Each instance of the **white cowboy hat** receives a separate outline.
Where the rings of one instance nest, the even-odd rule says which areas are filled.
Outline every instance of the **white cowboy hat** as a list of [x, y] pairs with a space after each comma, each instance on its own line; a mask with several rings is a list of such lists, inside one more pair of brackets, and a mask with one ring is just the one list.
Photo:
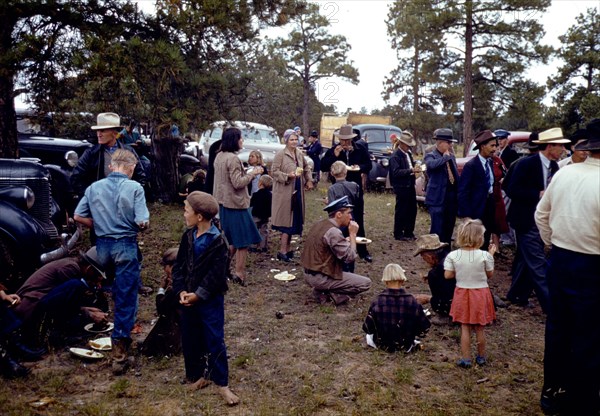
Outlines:
[[111, 129], [120, 129], [124, 127], [120, 125], [120, 118], [118, 114], [110, 112], [105, 113], [99, 113], [97, 117], [97, 125], [91, 127], [92, 130]]

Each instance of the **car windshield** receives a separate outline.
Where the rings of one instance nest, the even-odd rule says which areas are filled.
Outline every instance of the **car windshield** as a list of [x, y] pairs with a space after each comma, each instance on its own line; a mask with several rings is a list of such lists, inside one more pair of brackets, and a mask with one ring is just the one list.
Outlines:
[[276, 133], [273, 131], [262, 129], [253, 128], [242, 128], [242, 134], [245, 141], [257, 143], [279, 143]]

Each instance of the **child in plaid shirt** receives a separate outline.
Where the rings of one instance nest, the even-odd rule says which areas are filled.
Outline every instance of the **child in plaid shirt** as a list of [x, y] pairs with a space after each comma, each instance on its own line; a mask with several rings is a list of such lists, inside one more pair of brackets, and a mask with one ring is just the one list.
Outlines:
[[405, 272], [399, 264], [389, 264], [384, 268], [382, 280], [387, 288], [372, 302], [367, 316], [363, 325], [363, 331], [367, 333], [367, 344], [392, 353], [399, 350], [410, 352], [416, 344], [415, 340], [416, 336], [423, 336], [430, 327], [430, 323], [421, 305], [414, 296], [406, 292], [402, 287], [407, 280]]

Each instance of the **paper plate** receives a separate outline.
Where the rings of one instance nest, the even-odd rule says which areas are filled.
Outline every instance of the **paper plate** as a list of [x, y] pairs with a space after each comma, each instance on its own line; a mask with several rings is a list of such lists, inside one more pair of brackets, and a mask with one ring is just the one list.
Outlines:
[[94, 340], [90, 340], [88, 344], [93, 349], [99, 351], [110, 351], [112, 348], [112, 342], [110, 337], [104, 337], [102, 338], [98, 338]]
[[69, 351], [73, 354], [81, 358], [90, 359], [99, 359], [104, 358], [104, 354], [103, 354], [99, 352], [83, 348], [69, 348]]
[[372, 240], [368, 239], [364, 237], [356, 237], [356, 243], [359, 244], [368, 244], [372, 243]]
[[359, 171], [360, 169], [360, 167], [356, 166], [357, 167], [347, 165], [347, 171]]
[[111, 331], [114, 327], [114, 325], [112, 322], [108, 322], [106, 327], [99, 329], [94, 328], [94, 324], [92, 323], [85, 325], [84, 329], [89, 332], [95, 333], [99, 333]]
[[295, 275], [291, 274], [286, 271], [274, 275], [275, 280], [276, 279], [282, 281], [290, 281], [295, 279], [296, 277]]

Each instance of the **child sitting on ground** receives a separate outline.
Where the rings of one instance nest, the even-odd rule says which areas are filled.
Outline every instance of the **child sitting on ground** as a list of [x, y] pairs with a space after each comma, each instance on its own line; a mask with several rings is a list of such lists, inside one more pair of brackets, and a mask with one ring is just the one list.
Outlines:
[[430, 327], [430, 323], [421, 305], [414, 296], [406, 292], [402, 287], [407, 280], [405, 272], [399, 264], [389, 264], [384, 268], [382, 280], [387, 288], [372, 302], [363, 326], [363, 331], [367, 333], [367, 344], [388, 352], [394, 352], [399, 350], [410, 352], [418, 343], [415, 338], [419, 336], [423, 336]]
[[476, 357], [476, 362], [479, 366], [486, 364], [485, 352], [486, 348], [486, 341], [483, 327], [492, 323], [496, 318], [493, 299], [487, 280], [492, 277], [494, 269], [494, 260], [493, 256], [496, 251], [496, 246], [491, 243], [487, 252], [479, 249], [483, 243], [485, 228], [480, 220], [475, 220], [468, 218], [459, 226], [457, 244], [460, 248], [449, 253], [444, 261], [445, 277], [449, 279], [456, 278], [456, 286], [450, 312], [453, 321], [461, 323], [461, 358], [457, 361], [457, 365], [464, 368], [471, 368], [471, 333], [473, 329], [476, 334], [478, 355]]
[[272, 194], [271, 190], [273, 183], [273, 179], [268, 175], [261, 175], [258, 184], [258, 189], [251, 197], [250, 205], [252, 209], [252, 216], [261, 237], [262, 241], [248, 250], [252, 252], [268, 252], [268, 224], [271, 216]]

